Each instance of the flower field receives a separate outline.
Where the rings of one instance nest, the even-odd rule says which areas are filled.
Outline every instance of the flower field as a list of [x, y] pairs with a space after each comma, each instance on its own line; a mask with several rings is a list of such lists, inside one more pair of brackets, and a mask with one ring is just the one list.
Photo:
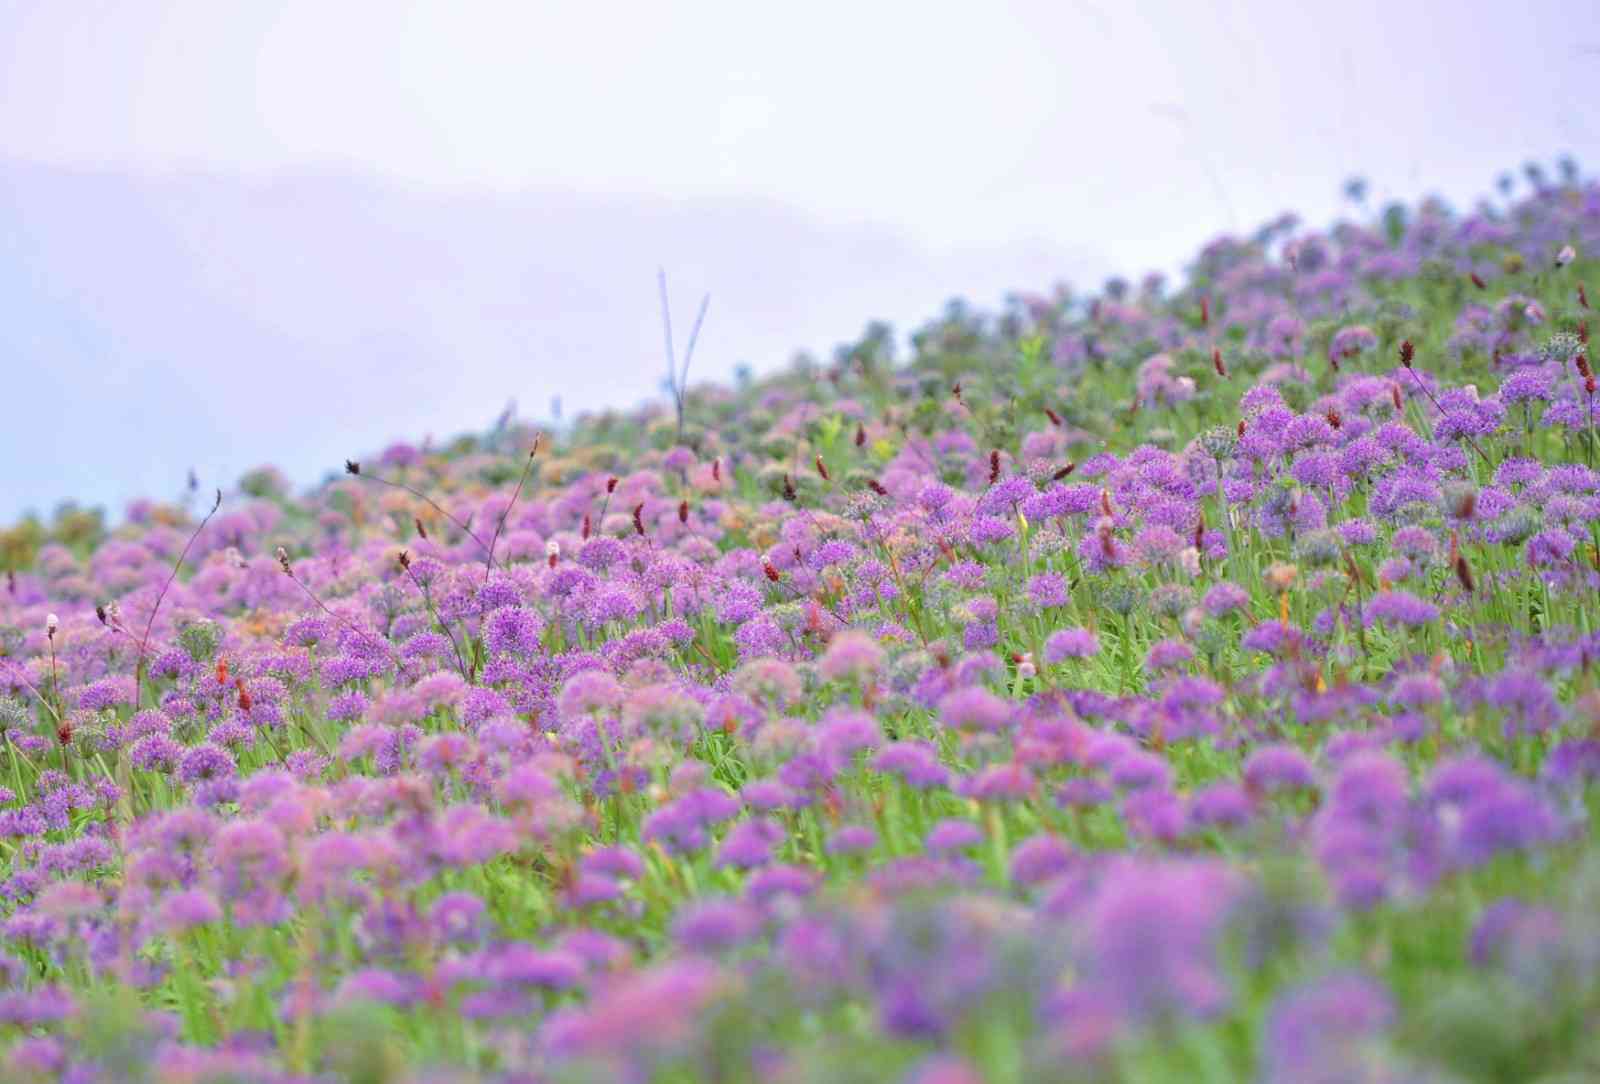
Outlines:
[[306, 494], [266, 467], [222, 492], [131, 504], [116, 528], [81, 510], [0, 530], [0, 1076], [13, 1081], [846, 1081], [1567, 1082], [1600, 1079], [1600, 457], [1588, 326], [1600, 279], [1600, 187], [1568, 167], [1468, 213], [1425, 202], [1316, 232], [1288, 217], [1199, 252], [1181, 289], [1149, 280], [1017, 297], [997, 315], [953, 304], [900, 351], [886, 328], [773, 376], [687, 389], [682, 407], [592, 415], [543, 434], [508, 417], [488, 432], [354, 458]]

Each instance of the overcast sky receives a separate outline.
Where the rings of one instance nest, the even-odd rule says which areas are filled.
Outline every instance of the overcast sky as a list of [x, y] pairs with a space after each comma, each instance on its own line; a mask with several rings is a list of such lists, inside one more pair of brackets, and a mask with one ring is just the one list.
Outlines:
[[[880, 316], [911, 326], [958, 292], [989, 305], [1007, 291], [1178, 266], [1206, 239], [1294, 209], [1316, 223], [1338, 213], [1340, 182], [1356, 172], [1371, 178], [1376, 199], [1435, 192], [1469, 203], [1504, 169], [1573, 152], [1589, 168], [1600, 145], [1600, 33], [1590, 3], [1375, 2], [967, 3], [479, 3], [12, 0], [0, 4], [0, 184], [11, 189], [0, 284], [24, 282], [29, 311], [0, 296], [0, 318], [26, 323], [40, 304], [73, 303], [9, 339], [0, 445], [0, 517], [71, 494], [112, 504], [182, 476], [177, 464], [203, 463], [225, 483], [248, 465], [274, 459], [308, 482], [333, 450], [321, 434], [359, 400], [363, 416], [340, 436], [355, 446], [480, 426], [538, 369], [538, 394], [520, 388], [531, 413], [553, 392], [577, 406], [632, 402], [655, 393], [653, 270], [669, 263], [685, 310], [703, 288], [715, 295], [701, 361], [707, 374], [783, 362], [794, 347], [825, 349]], [[478, 337], [505, 314], [455, 312], [469, 357], [434, 342], [410, 363], [460, 386], [422, 418], [413, 402], [338, 384], [369, 334], [329, 337], [323, 323], [339, 292], [301, 309], [233, 293], [218, 314], [213, 262], [194, 256], [209, 235], [241, 266], [275, 263], [274, 244], [347, 248], [357, 242], [326, 207], [388, 199], [392, 209], [373, 251], [372, 282], [387, 282], [410, 267], [388, 250], [423, 232], [447, 249], [453, 221], [581, 205], [589, 215], [639, 226], [607, 236], [603, 262], [582, 251], [584, 235], [546, 225], [531, 260], [546, 295], [526, 298], [543, 331]], [[296, 415], [243, 426], [193, 425], [194, 413], [247, 381], [216, 356], [223, 343], [154, 334], [97, 302], [118, 292], [105, 267], [138, 276], [137, 244], [161, 244], [179, 235], [184, 281], [140, 284], [138, 314], [187, 314], [249, 355], [251, 335], [292, 357], [282, 378], [319, 381]], [[594, 357], [547, 345], [585, 337], [560, 328], [562, 293], [583, 296]], [[159, 354], [157, 379], [193, 387], [130, 407], [125, 384]], [[299, 183], [324, 212], [271, 208], [272, 230], [247, 230], [255, 200], [282, 200]], [[49, 419], [99, 417], [91, 432], [53, 438]], [[358, 309], [366, 270], [348, 251], [339, 257]], [[465, 254], [483, 292], [496, 293], [492, 262]], [[119, 184], [141, 193], [117, 216], [103, 210]], [[403, 280], [413, 311], [434, 279]], [[92, 379], [103, 366], [121, 373], [121, 390]], [[89, 239], [70, 225], [95, 217], [108, 215]], [[183, 416], [162, 417], [162, 401], [187, 403]], [[402, 311], [391, 335], [416, 339]], [[789, 275], [790, 252], [815, 242]]]

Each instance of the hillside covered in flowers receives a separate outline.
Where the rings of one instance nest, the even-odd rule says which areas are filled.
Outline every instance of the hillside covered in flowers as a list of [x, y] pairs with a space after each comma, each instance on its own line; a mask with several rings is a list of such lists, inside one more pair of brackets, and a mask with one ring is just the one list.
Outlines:
[[608, 413], [542, 433], [508, 418], [487, 433], [360, 454], [306, 494], [266, 467], [221, 493], [130, 503], [119, 527], [74, 508], [0, 533], [0, 1062], [5, 1080], [49, 1082], [495, 1081], [1322, 1082], [1571, 1082], [1600, 1078], [1600, 454], [1589, 332], [1600, 285], [1600, 186], [1568, 165], [1468, 214], [1426, 202], [1317, 232], [1288, 217], [1198, 253], [1183, 284], [1110, 282], [1099, 293], [1024, 295], [993, 316], [953, 304], [900, 351], [887, 327], [773, 377], [688, 389], [682, 408]]

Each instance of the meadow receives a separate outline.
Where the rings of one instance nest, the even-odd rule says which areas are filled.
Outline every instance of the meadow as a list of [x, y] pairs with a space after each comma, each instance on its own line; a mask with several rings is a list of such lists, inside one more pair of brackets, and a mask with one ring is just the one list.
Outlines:
[[672, 402], [540, 431], [513, 418], [441, 445], [362, 450], [303, 494], [269, 466], [218, 492], [131, 502], [117, 527], [76, 506], [0, 530], [0, 1066], [14, 1082], [503, 1081], [1310, 1082], [1566, 1082], [1600, 1079], [1600, 478], [1589, 326], [1600, 278], [1600, 186], [1570, 165], [1529, 172], [1475, 209], [1351, 204], [1349, 220], [1323, 231], [1286, 217], [1196, 253], [1186, 278], [1017, 295], [997, 314], [954, 303], [900, 346], [886, 326], [771, 376], [692, 386], [675, 359]]

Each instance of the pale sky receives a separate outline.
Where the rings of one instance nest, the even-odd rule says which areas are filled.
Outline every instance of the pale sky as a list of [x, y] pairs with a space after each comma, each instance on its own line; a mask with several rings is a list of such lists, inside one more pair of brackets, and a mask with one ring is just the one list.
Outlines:
[[[10, 424], [0, 426], [0, 517], [74, 495], [118, 507], [138, 492], [168, 493], [192, 462], [224, 484], [255, 463], [275, 459], [303, 483], [340, 461], [324, 431], [338, 417], [346, 450], [480, 426], [513, 394], [534, 414], [552, 391], [576, 406], [627, 404], [656, 393], [654, 267], [673, 267], [684, 323], [700, 290], [714, 294], [700, 371], [722, 376], [740, 359], [771, 366], [799, 347], [824, 350], [881, 316], [909, 329], [957, 293], [991, 305], [1005, 292], [1180, 266], [1208, 238], [1293, 210], [1320, 224], [1340, 212], [1339, 186], [1352, 173], [1370, 177], [1375, 199], [1438, 192], [1461, 204], [1490, 193], [1498, 172], [1570, 152], [1589, 168], [1600, 145], [1600, 26], [1589, 3], [1281, 3], [697, 3], [241, 2], [206, 0], [0, 1], [0, 199], [1, 280], [30, 301], [0, 299], [0, 320], [32, 320], [41, 300], [70, 306], [0, 342]], [[195, 421], [244, 379], [213, 359], [260, 336], [285, 358], [279, 380], [318, 382], [290, 418], [270, 414], [241, 426]], [[351, 356], [387, 330], [421, 378], [448, 374], [454, 389], [426, 405], [337, 383], [371, 362]], [[422, 236], [435, 247], [409, 253], [437, 276], [439, 253], [454, 253], [485, 310], [456, 297], [444, 341], [418, 348], [410, 320], [443, 289], [386, 246], [414, 246]], [[528, 225], [523, 263], [498, 264], [493, 222], [499, 212]], [[291, 306], [296, 266], [323, 271], [322, 248], [343, 271]], [[590, 253], [582, 231], [557, 228], [575, 203], [578, 220], [619, 225]], [[135, 283], [145, 245], [171, 256], [163, 281]], [[97, 417], [95, 433], [53, 438], [47, 419]], [[584, 327], [562, 327], [563, 297], [584, 297]], [[389, 209], [348, 234], [349, 207]], [[395, 289], [408, 297], [386, 330], [379, 314]], [[186, 385], [129, 399], [140, 379]], [[507, 304], [538, 325], [507, 328]], [[182, 416], [162, 417], [163, 402], [185, 402]]]

